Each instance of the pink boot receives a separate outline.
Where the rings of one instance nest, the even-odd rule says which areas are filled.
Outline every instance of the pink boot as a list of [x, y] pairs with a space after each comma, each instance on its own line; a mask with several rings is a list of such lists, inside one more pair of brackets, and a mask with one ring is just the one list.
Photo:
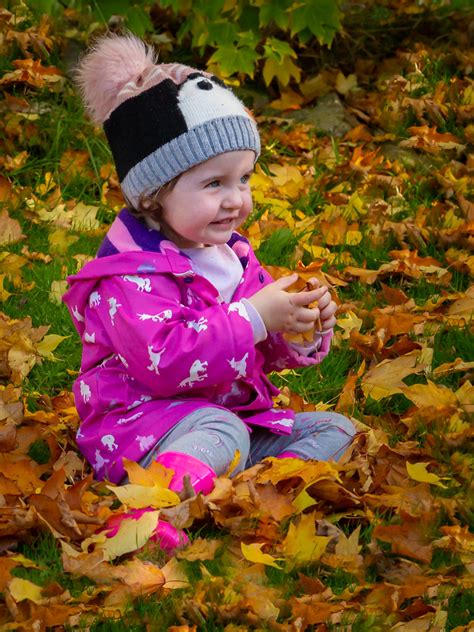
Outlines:
[[213, 489], [216, 473], [207, 464], [192, 456], [181, 453], [168, 451], [158, 455], [156, 461], [165, 467], [174, 471], [174, 475], [170, 484], [170, 489], [177, 492], [183, 491], [183, 480], [185, 476], [189, 476], [189, 481], [193, 488], [196, 494], [200, 492], [207, 494]]
[[290, 451], [285, 451], [281, 453], [275, 458], [297, 458], [302, 459], [298, 455]]
[[[194, 457], [183, 453], [173, 452], [165, 452], [157, 456], [156, 461], [165, 467], [174, 471], [169, 487], [172, 491], [179, 492], [183, 490], [183, 480], [185, 476], [189, 476], [189, 481], [195, 492], [207, 494], [213, 489], [216, 473], [206, 464]], [[169, 552], [186, 545], [190, 540], [182, 530], [177, 529], [172, 525], [164, 520], [159, 520], [155, 531], [150, 540], [157, 542], [164, 551]], [[153, 508], [144, 508], [111, 517], [107, 522], [107, 537], [112, 537], [116, 534], [123, 519], [130, 518], [137, 520], [147, 511], [153, 511]]]

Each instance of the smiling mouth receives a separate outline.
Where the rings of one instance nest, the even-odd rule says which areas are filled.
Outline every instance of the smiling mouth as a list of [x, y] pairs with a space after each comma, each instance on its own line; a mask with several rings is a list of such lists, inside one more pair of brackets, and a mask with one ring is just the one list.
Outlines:
[[226, 219], [218, 221], [210, 222], [214, 225], [223, 225], [223, 226], [231, 224], [234, 221], [233, 218], [228, 218], [230, 219]]

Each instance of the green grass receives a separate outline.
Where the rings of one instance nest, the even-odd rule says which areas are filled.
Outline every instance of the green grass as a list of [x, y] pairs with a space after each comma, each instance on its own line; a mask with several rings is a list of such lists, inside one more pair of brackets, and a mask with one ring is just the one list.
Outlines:
[[278, 373], [272, 374], [272, 379], [278, 387], [288, 386], [290, 390], [297, 393], [310, 402], [316, 403], [321, 402], [335, 404], [345, 382], [349, 369], [356, 371], [359, 363], [356, 352], [345, 348], [334, 350], [318, 365], [296, 370], [280, 375]]
[[473, 622], [474, 618], [474, 590], [470, 589], [463, 590], [459, 589], [449, 598], [448, 605], [448, 615], [446, 625], [446, 632], [448, 632], [458, 626], [463, 626]]
[[28, 542], [20, 543], [18, 552], [24, 555], [27, 559], [34, 560], [39, 567], [38, 569], [18, 566], [11, 571], [11, 575], [26, 579], [38, 585], [45, 587], [52, 583], [57, 582], [66, 589], [70, 591], [73, 597], [77, 597], [85, 590], [94, 584], [93, 582], [84, 577], [76, 578], [64, 573], [58, 543], [49, 532], [39, 532]]

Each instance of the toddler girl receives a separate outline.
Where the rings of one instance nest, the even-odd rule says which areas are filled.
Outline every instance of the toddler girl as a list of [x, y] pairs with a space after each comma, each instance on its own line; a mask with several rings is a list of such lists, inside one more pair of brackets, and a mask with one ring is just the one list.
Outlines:
[[[296, 294], [286, 291], [297, 279], [296, 274], [274, 281], [257, 260], [248, 241], [236, 231], [253, 209], [249, 181], [261, 148], [255, 121], [237, 97], [216, 77], [180, 64], [159, 64], [142, 41], [132, 36], [111, 35], [101, 38], [81, 62], [78, 74], [86, 107], [96, 123], [102, 123], [111, 148], [127, 207], [118, 214], [94, 259], [68, 281], [71, 287], [64, 298], [83, 343], [82, 370], [73, 388], [82, 424], [76, 440], [98, 476], [119, 484], [125, 477], [123, 458], [147, 465], [155, 460], [174, 471], [171, 488], [179, 492], [187, 475], [196, 492], [209, 493], [216, 476], [226, 472], [237, 451], [240, 457], [235, 473], [267, 456], [326, 460], [340, 457], [356, 432], [350, 421], [336, 412], [299, 413], [274, 407], [273, 398], [278, 392], [265, 375], [270, 371], [317, 364], [328, 354], [337, 308], [325, 286]], [[287, 344], [281, 332], [309, 332], [319, 317], [322, 327], [309, 347]], [[177, 545], [180, 535], [171, 526], [159, 521], [156, 536], [167, 549]], [[317, 299], [319, 308], [306, 307]]]

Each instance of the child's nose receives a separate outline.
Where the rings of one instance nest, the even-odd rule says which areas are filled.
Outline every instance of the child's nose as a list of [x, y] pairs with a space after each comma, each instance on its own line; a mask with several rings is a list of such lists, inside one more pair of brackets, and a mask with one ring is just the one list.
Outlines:
[[236, 187], [226, 189], [226, 194], [223, 200], [223, 206], [227, 208], [240, 208], [242, 205], [242, 194], [240, 190]]

